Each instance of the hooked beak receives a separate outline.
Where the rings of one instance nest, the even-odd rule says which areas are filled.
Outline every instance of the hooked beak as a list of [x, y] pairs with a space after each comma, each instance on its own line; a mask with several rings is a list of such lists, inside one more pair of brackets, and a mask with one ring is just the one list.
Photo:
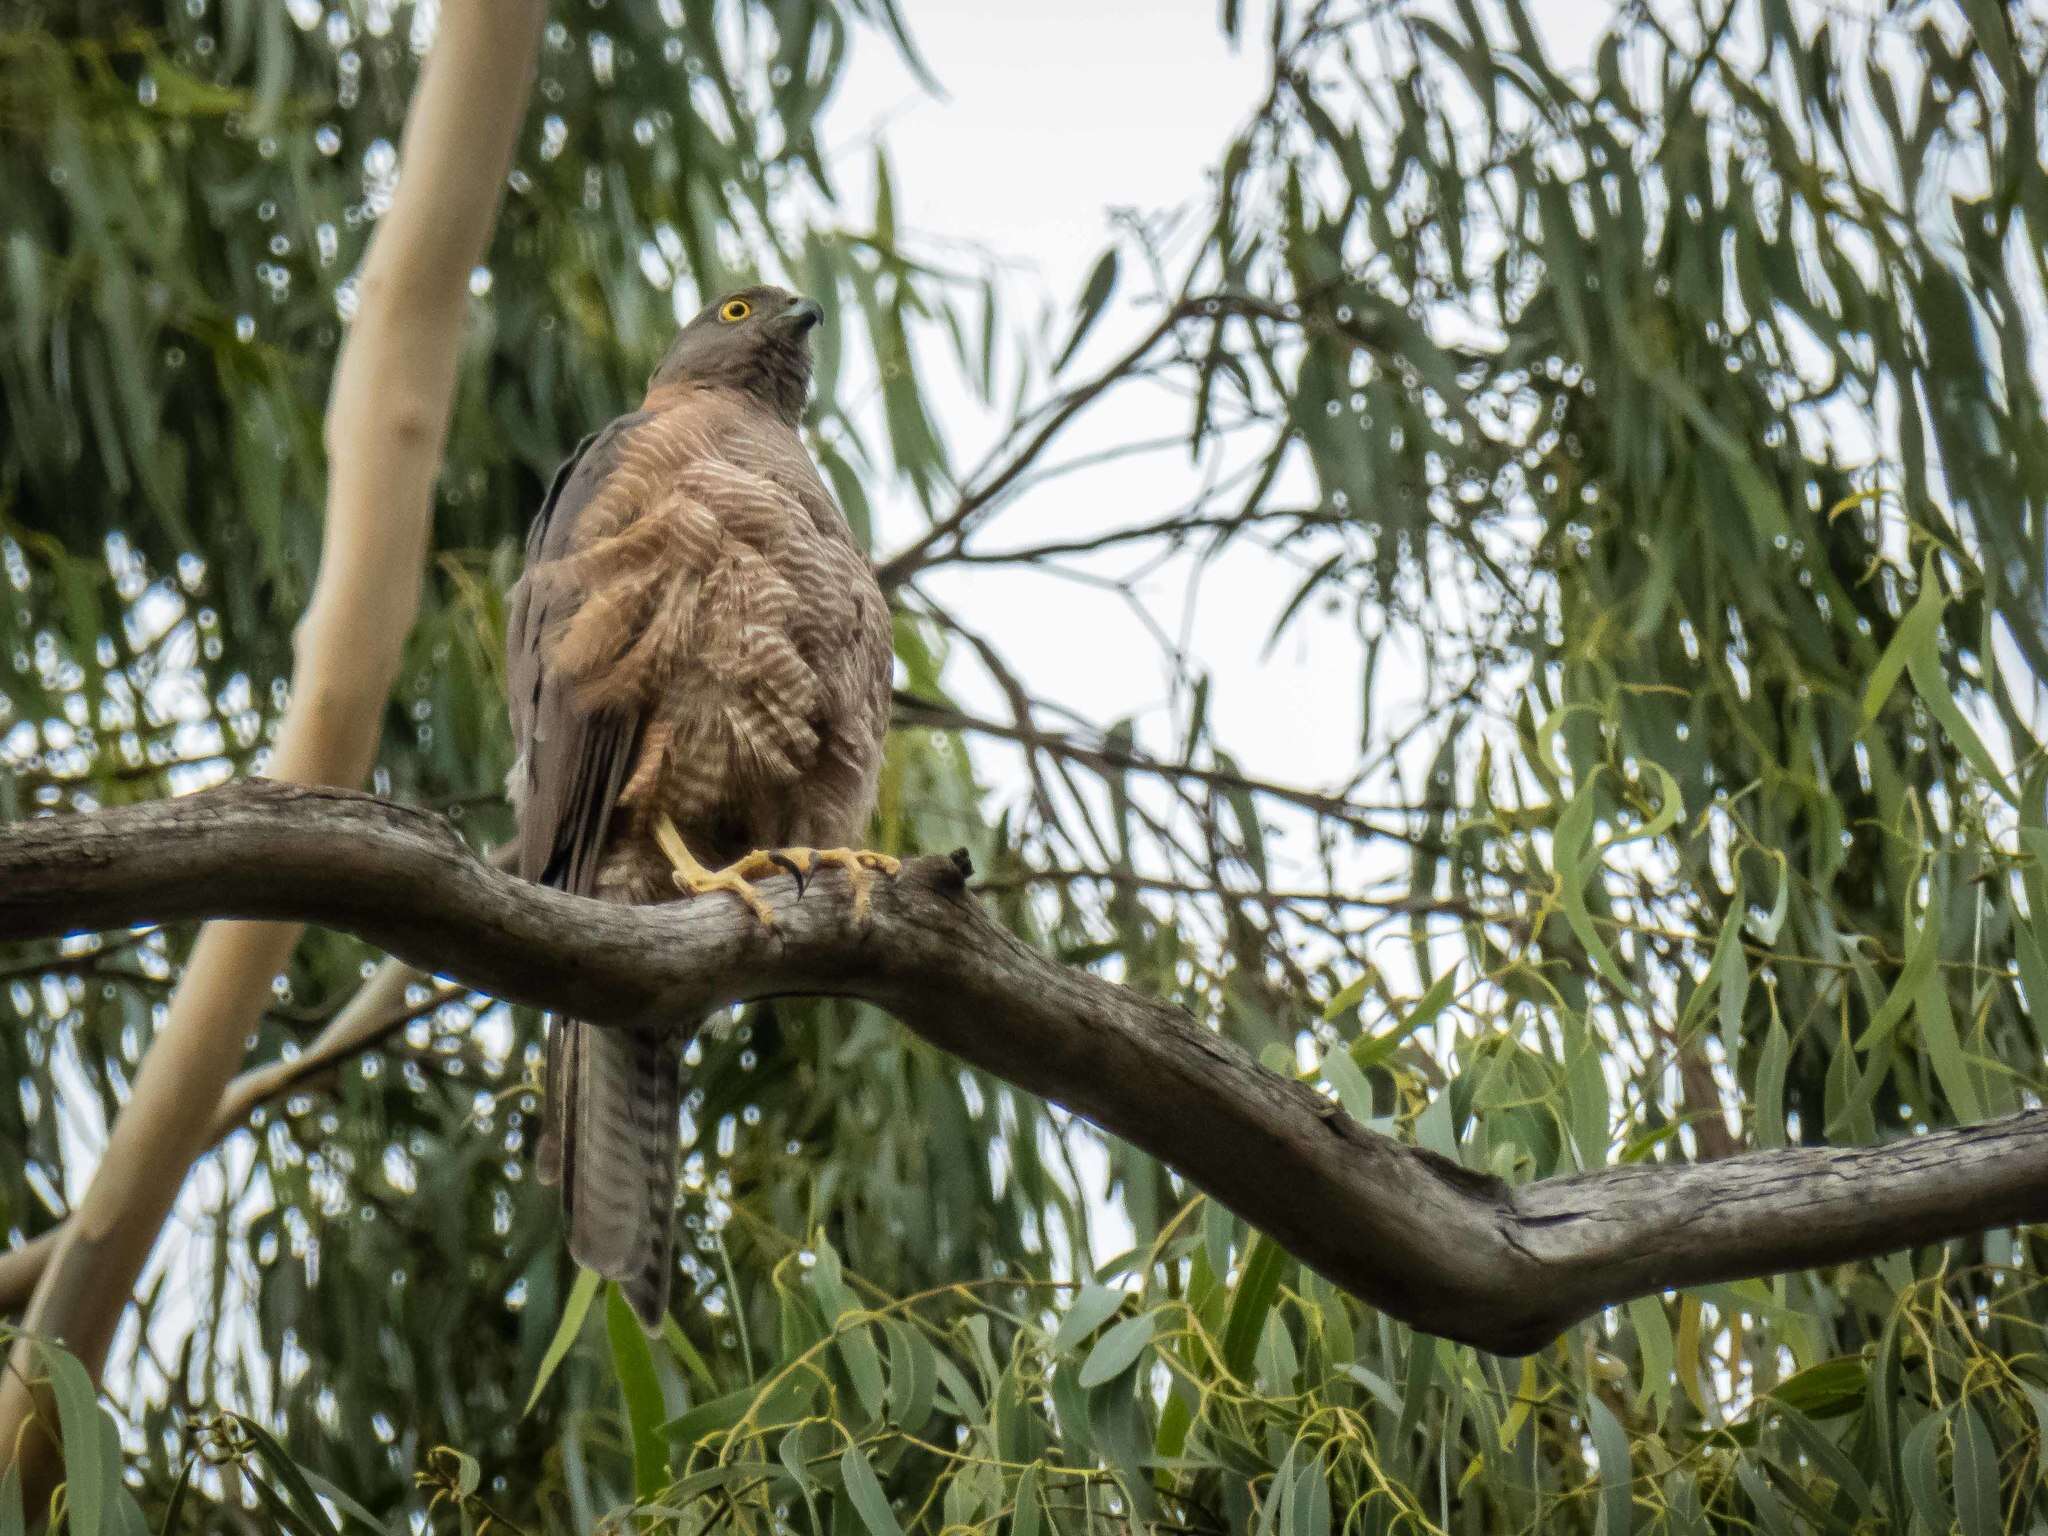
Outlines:
[[787, 323], [799, 334], [804, 334], [823, 321], [825, 313], [821, 305], [814, 300], [807, 298], [799, 298], [786, 309], [780, 318]]

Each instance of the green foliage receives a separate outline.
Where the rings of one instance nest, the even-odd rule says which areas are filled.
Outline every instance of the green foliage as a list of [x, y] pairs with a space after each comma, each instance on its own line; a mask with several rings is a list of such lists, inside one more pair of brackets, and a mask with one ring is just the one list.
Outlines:
[[[851, 213], [812, 128], [851, 47], [910, 47], [887, 5], [642, 6], [560, 7], [464, 357], [425, 614], [389, 724], [377, 785], [502, 837], [501, 603], [525, 519], [563, 446], [634, 398], [672, 308], [757, 267], [837, 302], [812, 441], [860, 530], [928, 515], [933, 531], [886, 557], [905, 692], [874, 834], [880, 847], [971, 847], [992, 908], [1029, 940], [1187, 1009], [1380, 1130], [1513, 1181], [1753, 1147], [1872, 1140], [2039, 1103], [2048, 1048], [2048, 796], [2037, 719], [2048, 436], [2036, 372], [2048, 238], [2040, 20], [1973, 0], [1851, 16], [1779, 0], [1619, 11], [1584, 78], [1560, 72], [1514, 1], [1223, 12], [1226, 31], [1273, 49], [1272, 90], [1218, 153], [1210, 198], [1178, 219], [1126, 220], [1067, 312], [1011, 346], [1016, 293], [920, 258], [878, 153], [873, 207]], [[1343, 1296], [1160, 1168], [844, 1002], [762, 1006], [694, 1044], [679, 1314], [651, 1345], [562, 1258], [553, 1212], [526, 1175], [537, 1021], [486, 999], [428, 996], [385, 1047], [267, 1107], [210, 1162], [187, 1214], [210, 1225], [149, 1274], [111, 1395], [138, 1504], [167, 1533], [248, 1515], [272, 1528], [582, 1531], [632, 1506], [643, 1530], [1994, 1532], [2040, 1525], [2048, 1401], [2039, 1233], [1997, 1233], [1878, 1261], [1639, 1299], [1514, 1362], [1421, 1337]], [[259, 766], [315, 554], [324, 384], [415, 66], [410, 11], [365, 4], [301, 32], [292, 8], [216, 0], [212, 7], [93, 4], [0, 29], [0, 814], [88, 808]], [[1244, 648], [1309, 636], [1328, 653], [1330, 707], [1360, 701], [1358, 760], [1334, 791], [1256, 778], [1223, 739], [1225, 658], [1185, 655], [1162, 623], [1166, 709], [1054, 731], [1030, 664], [961, 622], [958, 575], [1013, 564], [1141, 599], [1148, 572], [1235, 583], [1251, 567], [1294, 573]], [[47, 1227], [79, 1189], [78, 1147], [119, 1104], [190, 936], [149, 932], [27, 950], [0, 969], [20, 1029], [0, 1033], [0, 1210], [15, 1240]], [[1169, 518], [1106, 506], [1088, 538], [1045, 537], [1015, 517], [1058, 448], [1141, 379], [1185, 398], [1188, 430], [1151, 463], [1201, 481]], [[301, 955], [253, 1054], [280, 1060], [352, 990], [367, 956], [328, 937]], [[1001, 419], [985, 464], [950, 465], [941, 356]], [[72, 1526], [127, 1508], [98, 1435], [73, 1435]], [[1005, 699], [1009, 721], [964, 715], [955, 696]], [[58, 1355], [59, 1411], [85, 1414]]]

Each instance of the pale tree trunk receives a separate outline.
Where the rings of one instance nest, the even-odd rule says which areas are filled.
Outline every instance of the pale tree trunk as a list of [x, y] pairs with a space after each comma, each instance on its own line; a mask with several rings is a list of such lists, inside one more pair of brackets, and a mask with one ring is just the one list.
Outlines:
[[[415, 616], [472, 272], [487, 247], [531, 88], [544, 0], [441, 0], [437, 35], [407, 116], [396, 195], [370, 241], [360, 277], [358, 308], [336, 369], [326, 425], [329, 483], [321, 562], [312, 600], [296, 633], [293, 684], [269, 771], [279, 780], [344, 785], [361, 783], [374, 761], [384, 712]], [[97, 1375], [134, 1285], [194, 1159], [211, 1143], [220, 1105], [266, 1002], [303, 929], [285, 924], [215, 923], [201, 933], [166, 1020], [113, 1127], [102, 1164], [44, 1268], [23, 1322], [27, 1331], [64, 1342]], [[36, 1411], [33, 1353], [22, 1347], [0, 1394], [0, 1456], [49, 1446], [46, 1438], [21, 1433]]]

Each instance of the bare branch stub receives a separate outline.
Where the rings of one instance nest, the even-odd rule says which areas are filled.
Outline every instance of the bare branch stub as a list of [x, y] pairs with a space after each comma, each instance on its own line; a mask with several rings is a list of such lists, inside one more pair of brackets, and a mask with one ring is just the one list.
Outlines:
[[1502, 1353], [1528, 1352], [1597, 1308], [1653, 1291], [1848, 1260], [2003, 1225], [2048, 1219], [2048, 1110], [1868, 1146], [1755, 1152], [1706, 1164], [1622, 1166], [1517, 1186], [1367, 1130], [1306, 1084], [1271, 1073], [1180, 1009], [1050, 960], [989, 920], [968, 891], [962, 855], [919, 857], [877, 892], [870, 921], [855, 927], [845, 882], [829, 874], [799, 892], [787, 876], [762, 883], [778, 917], [772, 934], [726, 903], [698, 899], [653, 909], [622, 908], [530, 886], [476, 859], [441, 818], [357, 793], [254, 782], [91, 815], [44, 818], [0, 829], [0, 940], [213, 916], [306, 920], [345, 930], [475, 990], [604, 1022], [695, 1016], [709, 1006], [791, 993], [858, 996], [885, 1008], [934, 1045], [1077, 1112], [1163, 1160], [1333, 1281], [1413, 1326]]

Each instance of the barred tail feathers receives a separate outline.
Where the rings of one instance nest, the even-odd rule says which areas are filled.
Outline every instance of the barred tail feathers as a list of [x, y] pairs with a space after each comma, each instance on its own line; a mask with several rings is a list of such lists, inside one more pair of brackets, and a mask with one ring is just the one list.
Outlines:
[[580, 1264], [615, 1282], [648, 1332], [657, 1332], [666, 1313], [673, 1265], [673, 1239], [682, 1093], [679, 1052], [694, 1030], [674, 1027], [657, 1032], [601, 1027], [573, 1020], [554, 1021], [548, 1051], [549, 1124], [540, 1148], [540, 1177], [561, 1187], [570, 1252]]

